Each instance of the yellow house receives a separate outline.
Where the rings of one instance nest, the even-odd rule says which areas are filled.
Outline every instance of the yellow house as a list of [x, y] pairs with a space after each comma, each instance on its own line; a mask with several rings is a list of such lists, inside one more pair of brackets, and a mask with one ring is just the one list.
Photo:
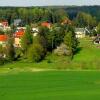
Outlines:
[[15, 32], [14, 45], [16, 47], [21, 47], [21, 42], [20, 44], [21, 39], [22, 35], [23, 37], [24, 31], [25, 30], [21, 29]]

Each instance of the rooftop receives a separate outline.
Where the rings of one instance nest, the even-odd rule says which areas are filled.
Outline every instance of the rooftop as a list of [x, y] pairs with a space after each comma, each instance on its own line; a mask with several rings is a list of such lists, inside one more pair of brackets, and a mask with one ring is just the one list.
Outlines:
[[0, 41], [7, 41], [7, 35], [0, 35]]

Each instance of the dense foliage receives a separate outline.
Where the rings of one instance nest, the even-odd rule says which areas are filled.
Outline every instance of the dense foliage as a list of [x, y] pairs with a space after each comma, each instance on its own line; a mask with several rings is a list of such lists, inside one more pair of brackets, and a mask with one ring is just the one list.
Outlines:
[[20, 7], [15, 8], [13, 7], [14, 8], [10, 7], [12, 8], [6, 7], [0, 8], [0, 19], [7, 19], [9, 22], [9, 24], [12, 24], [15, 18], [16, 19], [20, 18], [22, 19], [24, 24], [29, 23], [34, 23], [44, 21], [49, 21], [53, 23], [59, 22], [59, 21], [63, 20], [63, 18], [67, 16], [68, 17], [69, 15], [69, 18], [73, 20], [73, 18], [74, 20], [79, 12], [84, 12], [89, 14], [96, 18], [97, 21], [100, 21], [100, 7], [98, 6], [72, 6], [68, 7], [66, 6], [60, 6], [58, 7], [28, 7], [30, 8], [26, 7], [28, 8]]
[[[100, 33], [100, 27], [99, 20], [98, 15], [99, 17], [99, 11], [100, 7], [98, 6], [90, 7], [86, 7], [82, 6], [84, 7], [23, 7], [13, 8], [13, 9], [9, 7], [0, 8], [0, 21], [7, 20], [12, 30], [12, 33], [7, 32], [9, 31], [2, 31], [4, 30], [0, 29], [0, 34], [6, 34], [8, 35], [8, 39], [6, 48], [7, 50], [5, 53], [8, 60], [12, 61], [16, 59], [16, 57], [21, 58], [29, 59], [31, 61], [37, 62], [43, 59], [44, 59], [48, 52], [52, 53], [53, 51], [57, 51], [57, 52], [59, 56], [59, 52], [63, 55], [73, 57], [77, 50], [78, 42], [75, 35], [75, 29], [76, 27], [88, 29], [90, 37], [91, 36], [95, 34]], [[17, 27], [18, 26], [26, 26], [26, 29], [24, 34], [21, 38], [21, 42], [20, 40], [21, 45], [20, 49], [18, 48], [14, 48], [13, 33], [16, 31]], [[35, 29], [37, 26], [39, 30], [37, 34], [39, 35], [35, 36], [34, 37], [34, 32], [32, 32], [32, 29], [35, 25]], [[49, 22], [51, 26], [52, 27], [45, 27], [40, 24], [43, 22]], [[20, 24], [16, 26], [13, 22], [17, 19], [21, 19], [21, 23]], [[3, 51], [2, 47], [0, 47], [1, 49], [0, 53], [1, 57], [0, 59], [5, 59], [1, 56], [3, 55], [2, 49]], [[98, 9], [98, 11], [95, 10]], [[61, 48], [61, 53], [60, 51]], [[66, 50], [66, 54], [65, 52]]]
[[[61, 10], [58, 9], [58, 10], [51, 9], [47, 8], [48, 9], [38, 7], [36, 8], [32, 7], [28, 8], [21, 7], [19, 8], [0, 8], [0, 19], [6, 20], [4, 19], [8, 20], [9, 24], [13, 24], [15, 18], [16, 19], [22, 19], [23, 23], [20, 24], [22, 25], [34, 23], [40, 22], [43, 21], [48, 21], [54, 23], [62, 21], [64, 17], [68, 16], [67, 15], [65, 11]], [[65, 16], [62, 16], [63, 15]]]
[[23, 52], [23, 54], [26, 56], [27, 51], [28, 47], [32, 44], [33, 40], [33, 35], [32, 37], [30, 26], [26, 26], [26, 30], [24, 36], [23, 34], [21, 41], [20, 40], [21, 44], [21, 45]]

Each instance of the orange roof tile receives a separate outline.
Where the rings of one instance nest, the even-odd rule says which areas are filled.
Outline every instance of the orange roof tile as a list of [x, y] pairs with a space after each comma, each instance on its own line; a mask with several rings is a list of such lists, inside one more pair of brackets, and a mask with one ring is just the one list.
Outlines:
[[51, 23], [45, 22], [44, 22], [40, 24], [43, 26], [48, 27], [52, 26], [51, 25]]
[[15, 37], [19, 37], [19, 38], [23, 36], [24, 32], [23, 30], [18, 30], [20, 31], [15, 32]]
[[0, 35], [0, 41], [7, 41], [7, 35]]

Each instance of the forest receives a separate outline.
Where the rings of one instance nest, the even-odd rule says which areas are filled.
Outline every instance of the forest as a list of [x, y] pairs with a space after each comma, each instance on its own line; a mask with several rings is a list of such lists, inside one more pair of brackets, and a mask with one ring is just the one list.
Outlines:
[[13, 21], [13, 19], [20, 18], [24, 19], [26, 23], [29, 22], [35, 22], [47, 20], [54, 23], [58, 21], [59, 21], [58, 14], [61, 15], [66, 13], [72, 21], [73, 20], [74, 20], [79, 12], [83, 12], [88, 13], [94, 17], [95, 17], [97, 21], [100, 21], [100, 6], [48, 6], [44, 7], [0, 7], [0, 18], [3, 19], [7, 19], [9, 22], [10, 25]]

